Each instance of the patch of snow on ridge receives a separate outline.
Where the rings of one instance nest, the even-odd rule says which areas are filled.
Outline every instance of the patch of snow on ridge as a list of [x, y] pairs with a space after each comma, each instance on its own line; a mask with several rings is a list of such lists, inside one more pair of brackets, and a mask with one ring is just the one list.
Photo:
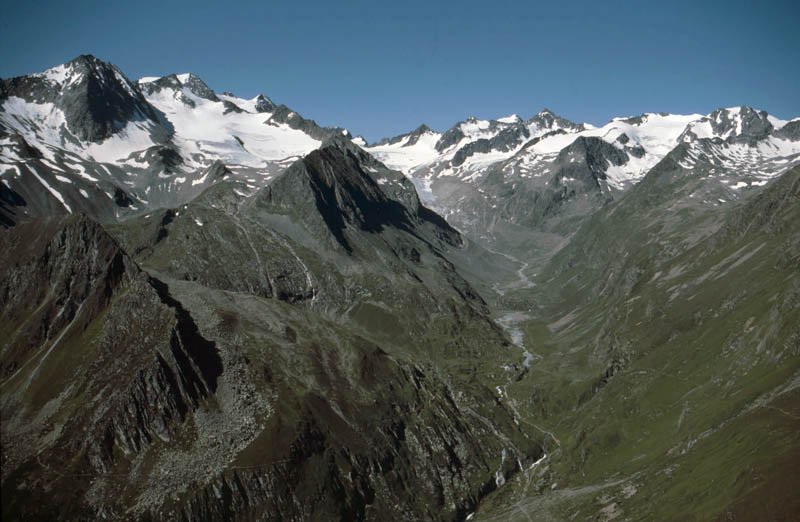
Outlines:
[[767, 120], [771, 123], [774, 128], [774, 129], [778, 130], [785, 126], [790, 121], [783, 120], [771, 115], [767, 115]]
[[426, 179], [420, 179], [412, 176], [411, 180], [414, 185], [417, 192], [421, 201], [425, 204], [431, 203], [435, 201], [435, 195], [433, 194], [431, 186], [433, 181], [430, 177]]
[[256, 112], [255, 106], [256, 104], [256, 98], [248, 100], [240, 98], [226, 94], [217, 94], [217, 97], [221, 100], [230, 102], [239, 107], [239, 108], [252, 113]]
[[96, 182], [98, 181], [98, 179], [88, 174], [85, 169], [83, 165], [78, 163], [73, 163], [75, 164], [65, 162], [68, 168], [79, 176], [89, 181]]
[[49, 192], [59, 201], [70, 214], [72, 213], [71, 207], [66, 203], [64, 198], [62, 194], [49, 185], [38, 173], [33, 166], [29, 166], [30, 171], [45, 188]]
[[121, 130], [115, 133], [101, 143], [89, 143], [85, 150], [94, 161], [105, 163], [115, 163], [123, 161], [133, 154], [139, 152], [143, 151], [155, 144], [151, 136], [151, 124], [138, 121], [131, 121]]
[[511, 114], [511, 115], [501, 118], [500, 117], [497, 121], [501, 123], [516, 123], [521, 121], [521, 118], [517, 115], [515, 114]]
[[[267, 124], [270, 113], [232, 112], [225, 114], [224, 104], [197, 97], [187, 89], [177, 91], [167, 87], [146, 97], [149, 102], [164, 113], [175, 129], [176, 136], [174, 140], [186, 157], [196, 154], [214, 157], [229, 165], [239, 165], [251, 167], [263, 167], [266, 161], [280, 160], [292, 156], [302, 156], [319, 147], [322, 142], [284, 124]], [[225, 95], [218, 95], [220, 99], [232, 102], [247, 111], [255, 109], [255, 99], [248, 101]], [[193, 101], [194, 109], [180, 100], [179, 93]], [[181, 74], [178, 79], [189, 77]]]
[[[51, 103], [31, 103], [12, 95], [3, 102], [3, 110], [0, 114], [0, 121], [21, 135], [30, 143], [35, 144], [39, 143], [80, 155], [88, 154], [95, 161], [112, 163], [123, 160], [133, 153], [144, 150], [154, 144], [150, 134], [151, 124], [147, 122], [130, 122], [121, 130], [102, 142], [78, 144], [78, 139], [69, 132], [63, 111]], [[38, 146], [39, 150], [52, 161], [56, 159], [46, 146]]]
[[63, 85], [67, 80], [69, 73], [69, 71], [65, 64], [64, 64], [48, 69], [41, 73], [32, 76], [39, 76], [59, 85]]
[[557, 134], [541, 140], [529, 149], [537, 154], [556, 154], [569, 145], [578, 138], [581, 133], [568, 133], [566, 134]]
[[63, 89], [70, 86], [80, 81], [82, 74], [66, 64], [62, 64], [51, 68], [39, 73], [32, 74], [29, 76], [41, 78]]
[[58, 147], [69, 146], [68, 142], [63, 144], [59, 128], [63, 125], [66, 129], [66, 119], [64, 113], [52, 103], [32, 103], [15, 96], [9, 96], [3, 103], [3, 110], [0, 114], [0, 121], [24, 137], [29, 141], [40, 142]]
[[472, 139], [471, 141], [484, 137], [491, 137], [494, 135], [489, 131], [491, 124], [488, 120], [479, 120], [471, 117], [460, 124], [460, 130], [465, 136]]
[[428, 131], [421, 135], [416, 143], [412, 145], [407, 145], [410, 138], [406, 138], [397, 143], [389, 145], [380, 145], [366, 148], [374, 157], [390, 168], [400, 171], [407, 175], [421, 166], [434, 161], [439, 157], [439, 152], [434, 148], [441, 135], [432, 131]]

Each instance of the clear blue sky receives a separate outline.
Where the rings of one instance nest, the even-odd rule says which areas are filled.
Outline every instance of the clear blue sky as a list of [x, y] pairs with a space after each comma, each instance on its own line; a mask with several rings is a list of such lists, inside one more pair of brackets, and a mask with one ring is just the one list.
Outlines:
[[326, 125], [339, 125], [373, 140], [411, 130], [422, 122], [440, 131], [469, 115], [491, 119], [513, 113], [528, 117], [545, 107], [572, 120], [603, 124], [613, 117], [649, 112], [706, 113], [720, 106], [750, 105], [784, 118], [800, 117], [800, 1], [592, 2], [481, 1], [436, 2], [254, 1], [228, 6], [223, 2], [124, 2], [19, 2], [0, 0], [0, 76], [7, 77], [40, 71], [86, 52], [116, 64], [131, 78], [193, 71], [215, 89], [249, 97], [261, 92]]

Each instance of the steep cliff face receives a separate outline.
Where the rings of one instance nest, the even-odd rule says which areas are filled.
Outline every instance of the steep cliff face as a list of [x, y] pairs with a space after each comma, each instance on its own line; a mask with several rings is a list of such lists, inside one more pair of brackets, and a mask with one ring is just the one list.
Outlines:
[[[0, 317], [4, 339], [2, 350], [3, 513], [21, 517], [43, 515], [69, 497], [60, 497], [75, 486], [79, 494], [90, 482], [75, 478], [101, 474], [151, 446], [156, 440], [169, 440], [189, 413], [214, 391], [223, 367], [215, 346], [200, 336], [190, 316], [170, 297], [165, 286], [142, 273], [101, 226], [80, 216], [27, 223], [3, 232], [4, 244], [15, 246], [0, 258], [0, 278], [5, 306]], [[56, 501], [37, 506], [26, 503], [53, 488]], [[29, 472], [38, 477], [38, 485], [31, 485]]]
[[[223, 305], [211, 292], [188, 299], [200, 308], [216, 309], [226, 318], [217, 335], [232, 340], [236, 338], [243, 357], [251, 361], [245, 377], [267, 401], [255, 417], [257, 431], [220, 472], [185, 489], [165, 507], [164, 519], [259, 520], [303, 519], [362, 520], [409, 519], [462, 520], [483, 496], [498, 486], [498, 471], [504, 481], [538, 456], [539, 446], [525, 439], [511, 420], [511, 415], [494, 402], [488, 389], [480, 395], [459, 393], [441, 378], [433, 366], [404, 361], [368, 339], [352, 335], [332, 323], [316, 323], [312, 331], [304, 320], [289, 317], [285, 306], [272, 307], [269, 300], [258, 304], [244, 296], [232, 297]], [[194, 282], [175, 285], [182, 297], [195, 286]], [[249, 323], [257, 318], [265, 326], [259, 330]], [[498, 423], [495, 416], [507, 419]], [[167, 478], [171, 487], [175, 478]]]
[[[138, 267], [101, 226], [81, 216], [26, 223], [2, 232], [4, 243], [12, 246], [0, 259], [4, 307], [0, 320], [6, 342], [2, 345], [3, 519], [62, 520], [132, 517], [171, 520], [394, 519], [463, 520], [484, 497], [541, 455], [540, 443], [521, 431], [511, 410], [498, 403], [488, 387], [458, 376], [442, 356], [451, 349], [423, 335], [414, 349], [436, 355], [412, 363], [407, 346], [329, 320], [311, 309], [250, 293], [226, 292], [189, 281], [152, 277]], [[503, 351], [502, 336], [479, 323], [486, 332], [461, 350]], [[459, 326], [436, 321], [434, 331]], [[459, 361], [462, 371], [477, 362]]]

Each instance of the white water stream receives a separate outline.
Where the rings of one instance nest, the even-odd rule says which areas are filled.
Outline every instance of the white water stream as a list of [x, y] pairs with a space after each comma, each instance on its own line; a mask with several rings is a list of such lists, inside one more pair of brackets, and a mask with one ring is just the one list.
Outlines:
[[[524, 356], [523, 364], [526, 368], [530, 366], [532, 360], [536, 357], [541, 357], [530, 352], [526, 347], [524, 343], [524, 334], [518, 324], [532, 317], [521, 311], [508, 311], [496, 319], [497, 324], [501, 326], [509, 335], [514, 345], [523, 350]], [[527, 262], [523, 262], [511, 255], [491, 250], [489, 251], [504, 257], [520, 265], [520, 268], [516, 272], [518, 279], [509, 283], [504, 284], [498, 283], [493, 284], [493, 289], [501, 296], [505, 295], [507, 290], [513, 290], [531, 288], [535, 286], [535, 283], [529, 279], [525, 272], [529, 265]]]
[[530, 318], [527, 314], [517, 311], [512, 311], [501, 316], [496, 321], [509, 335], [514, 345], [521, 349], [524, 355], [523, 365], [528, 368], [534, 358], [539, 358], [540, 356], [532, 353], [527, 349], [524, 343], [524, 335], [518, 324], [522, 321], [526, 320]]

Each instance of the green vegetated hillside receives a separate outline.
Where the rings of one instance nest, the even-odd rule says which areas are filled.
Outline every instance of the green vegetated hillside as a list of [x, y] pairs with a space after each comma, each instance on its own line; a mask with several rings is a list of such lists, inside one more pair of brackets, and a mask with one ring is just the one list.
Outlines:
[[800, 233], [800, 170], [796, 167], [741, 204], [722, 208], [697, 204], [692, 196], [704, 175], [701, 168], [680, 177], [668, 158], [619, 202], [595, 214], [535, 278], [536, 288], [519, 292], [509, 302], [527, 307], [519, 323], [526, 347], [537, 355], [524, 379], [499, 383], [502, 395], [529, 431], [548, 434], [545, 459], [528, 469], [482, 507], [473, 520], [795, 520], [800, 510], [797, 469], [800, 462]]

